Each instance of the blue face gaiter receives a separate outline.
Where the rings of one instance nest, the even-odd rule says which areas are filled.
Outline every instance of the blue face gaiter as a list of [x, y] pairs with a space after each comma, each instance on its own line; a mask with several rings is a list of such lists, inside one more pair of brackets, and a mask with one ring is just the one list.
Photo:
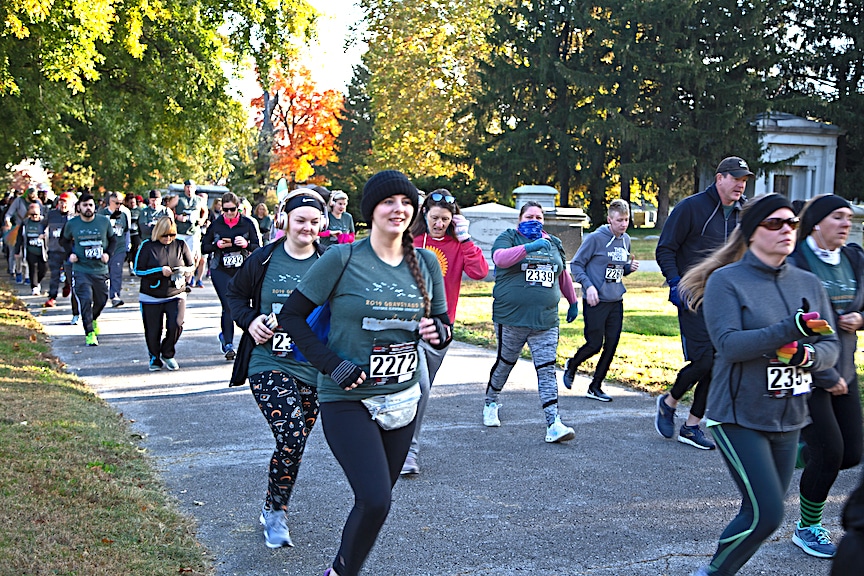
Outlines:
[[517, 229], [519, 232], [530, 240], [535, 240], [541, 238], [543, 225], [539, 220], [527, 220], [519, 223]]

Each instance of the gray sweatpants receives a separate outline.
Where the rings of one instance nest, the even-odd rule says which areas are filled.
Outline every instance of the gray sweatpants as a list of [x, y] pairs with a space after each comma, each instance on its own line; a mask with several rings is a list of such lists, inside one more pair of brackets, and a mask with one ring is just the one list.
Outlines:
[[531, 352], [538, 379], [538, 390], [547, 425], [551, 425], [558, 415], [558, 392], [555, 365], [559, 333], [558, 326], [547, 330], [536, 330], [527, 328], [503, 325], [495, 323], [498, 344], [496, 361], [492, 368], [486, 391], [485, 404], [497, 403], [498, 397], [519, 357], [523, 346], [527, 343]]
[[422, 395], [418, 405], [415, 429], [410, 448], [408, 452], [416, 458], [419, 453], [419, 440], [422, 423], [434, 379], [443, 361], [445, 355], [449, 346], [441, 350], [437, 350], [423, 340], [418, 343], [419, 362], [418, 360], [419, 381]]

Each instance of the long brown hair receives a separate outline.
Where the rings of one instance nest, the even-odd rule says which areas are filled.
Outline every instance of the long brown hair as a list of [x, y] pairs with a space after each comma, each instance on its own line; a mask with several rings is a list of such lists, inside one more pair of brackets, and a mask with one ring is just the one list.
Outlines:
[[431, 317], [431, 299], [428, 292], [422, 272], [420, 268], [416, 251], [413, 242], [413, 236], [408, 228], [402, 233], [402, 244], [403, 256], [408, 264], [409, 268], [417, 286], [423, 298], [424, 316]]

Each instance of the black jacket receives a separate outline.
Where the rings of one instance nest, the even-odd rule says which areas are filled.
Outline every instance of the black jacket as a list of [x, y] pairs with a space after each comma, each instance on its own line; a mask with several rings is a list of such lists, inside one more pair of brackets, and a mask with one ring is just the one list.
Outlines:
[[727, 221], [724, 215], [723, 206], [715, 185], [711, 184], [706, 190], [688, 197], [679, 202], [671, 212], [662, 230], [655, 253], [655, 258], [667, 282], [678, 279], [693, 266], [701, 261], [711, 252], [723, 244], [738, 224], [742, 205], [741, 201], [735, 203]]
[[165, 246], [159, 241], [146, 240], [142, 243], [136, 256], [134, 265], [135, 275], [140, 277], [140, 292], [156, 298], [171, 298], [187, 290], [185, 278], [177, 285], [162, 273], [162, 267], [166, 266], [173, 269], [179, 267], [189, 267], [194, 266], [194, 260], [186, 242], [175, 240]]
[[[265, 246], [251, 254], [229, 282], [226, 296], [226, 300], [235, 323], [243, 332], [234, 362], [229, 386], [243, 386], [246, 381], [251, 354], [256, 344], [247, 330], [252, 321], [260, 315], [260, 296], [262, 284], [273, 253], [277, 248], [282, 249], [285, 238]], [[320, 255], [322, 249], [318, 248]]]
[[[227, 268], [223, 266], [223, 256], [227, 254], [241, 253], [244, 259], [244, 263], [251, 253], [261, 246], [261, 240], [257, 225], [252, 219], [241, 215], [238, 224], [232, 228], [227, 225], [224, 220], [224, 214], [220, 216], [210, 224], [202, 240], [201, 250], [203, 254], [214, 253], [210, 266], [213, 269], [218, 268], [232, 275], [236, 274], [238, 268]], [[221, 239], [228, 238], [232, 239], [237, 236], [243, 236], [249, 243], [247, 247], [243, 249], [233, 246], [223, 250], [217, 247], [216, 243]]]

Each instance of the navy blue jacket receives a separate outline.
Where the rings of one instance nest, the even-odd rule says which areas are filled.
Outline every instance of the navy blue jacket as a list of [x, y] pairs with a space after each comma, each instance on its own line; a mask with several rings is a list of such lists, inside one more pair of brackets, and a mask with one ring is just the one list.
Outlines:
[[712, 183], [706, 190], [688, 197], [679, 202], [671, 212], [661, 233], [655, 253], [655, 258], [667, 282], [681, 277], [692, 267], [702, 261], [705, 257], [724, 243], [738, 224], [742, 207], [741, 201], [735, 203], [727, 220], [716, 186]]

